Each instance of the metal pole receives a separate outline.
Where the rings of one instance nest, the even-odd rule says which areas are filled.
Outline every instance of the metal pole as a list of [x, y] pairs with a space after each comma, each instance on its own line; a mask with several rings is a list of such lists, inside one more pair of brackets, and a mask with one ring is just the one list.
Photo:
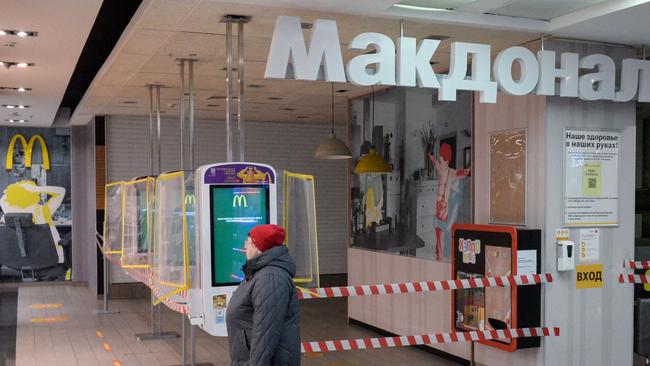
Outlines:
[[98, 315], [115, 314], [120, 312], [117, 310], [109, 311], [108, 299], [110, 284], [110, 261], [107, 259], [106, 254], [103, 253], [103, 309], [94, 311], [94, 314]]
[[150, 171], [150, 175], [154, 175], [154, 169], [153, 165], [154, 153], [153, 129], [153, 85], [148, 85], [149, 99], [150, 104], [149, 113], [149, 138], [150, 152], [149, 161]]
[[402, 19], [400, 19], [400, 37], [404, 37], [404, 20]]
[[472, 341], [471, 344], [470, 365], [471, 366], [475, 366], [475, 342]]
[[185, 110], [184, 105], [185, 97], [184, 93], [185, 63], [185, 59], [180, 59], [180, 91], [179, 96], [180, 118], [180, 170], [184, 170], [184, 128]]
[[245, 89], [244, 80], [244, 24], [240, 21], [238, 24], [238, 74], [239, 79], [238, 98], [238, 118], [239, 140], [239, 161], [245, 161], [244, 140], [244, 87]]
[[191, 325], [190, 331], [191, 335], [191, 365], [196, 365], [196, 325]]
[[103, 258], [104, 264], [103, 268], [104, 276], [103, 280], [104, 284], [103, 293], [104, 307], [103, 309], [104, 313], [108, 313], [108, 300], [109, 282], [108, 275], [110, 271], [108, 270], [109, 262], [104, 254]]
[[181, 323], [182, 329], [181, 338], [182, 336], [181, 345], [181, 353], [182, 365], [185, 366], [187, 365], [187, 360], [186, 339], [186, 316], [183, 314], [181, 314], [182, 321]]
[[193, 170], [195, 169], [194, 161], [195, 157], [195, 149], [194, 145], [195, 141], [194, 130], [194, 78], [193, 65], [196, 60], [189, 60], [189, 76], [188, 74], [189, 82], [189, 131], [190, 137], [189, 141], [190, 151], [190, 169]]
[[160, 87], [158, 84], [156, 87], [156, 94], [157, 106], [156, 110], [157, 132], [157, 153], [158, 151], [157, 160], [157, 172], [158, 174], [162, 173], [161, 156], [161, 128], [160, 105]]
[[227, 144], [226, 142], [227, 153], [226, 162], [233, 162], [233, 146], [231, 126], [231, 118], [232, 110], [231, 106], [232, 102], [232, 21], [228, 20], [226, 23], [226, 34], [227, 62], [226, 80], [227, 84], [226, 93], [226, 124]]

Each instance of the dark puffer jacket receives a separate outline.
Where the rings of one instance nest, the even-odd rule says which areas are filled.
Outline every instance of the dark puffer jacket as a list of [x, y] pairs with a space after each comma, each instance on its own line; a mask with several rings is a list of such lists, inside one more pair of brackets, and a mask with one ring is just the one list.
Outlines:
[[289, 366], [300, 365], [300, 325], [298, 300], [293, 280], [295, 273], [295, 265], [285, 246], [278, 246], [270, 249], [250, 260], [244, 266], [245, 280], [239, 286], [232, 296], [227, 309], [227, 328], [229, 337], [231, 366]]

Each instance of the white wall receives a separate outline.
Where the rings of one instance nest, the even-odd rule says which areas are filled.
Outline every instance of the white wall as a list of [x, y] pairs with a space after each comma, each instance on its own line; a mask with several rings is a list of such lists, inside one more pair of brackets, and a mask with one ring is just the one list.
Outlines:
[[[546, 340], [544, 350], [544, 365], [603, 366], [632, 364], [633, 320], [633, 286], [617, 284], [617, 274], [623, 272], [622, 264], [624, 259], [633, 258], [634, 250], [635, 151], [636, 103], [586, 102], [570, 98], [548, 97], [547, 102], [546, 123], [547, 157], [545, 244], [544, 261], [546, 269], [554, 273], [556, 280], [551, 286], [546, 286], [545, 307], [545, 324], [561, 327], [562, 337]], [[600, 262], [605, 265], [605, 285], [604, 289], [575, 290], [575, 272], [557, 274], [554, 270], [555, 250], [553, 231], [562, 225], [563, 215], [563, 186], [561, 169], [563, 158], [563, 130], [568, 127], [614, 129], [621, 130], [620, 159], [618, 179], [619, 201], [619, 226], [615, 228], [602, 228], [600, 238]], [[603, 53], [619, 59], [623, 56], [633, 57], [629, 49], [553, 43], [549, 46], [561, 52]], [[571, 229], [571, 238], [577, 242], [579, 230]]]
[[[280, 175], [284, 170], [315, 175], [316, 186], [320, 265], [321, 274], [347, 273], [347, 238], [348, 227], [347, 204], [348, 199], [347, 182], [348, 167], [346, 161], [321, 161], [313, 157], [314, 151], [322, 139], [328, 136], [330, 126], [301, 123], [245, 122], [246, 141], [246, 160], [271, 164]], [[146, 175], [149, 171], [149, 133], [148, 118], [114, 116], [109, 119], [106, 138], [108, 163], [107, 170], [108, 181], [127, 180], [139, 175]], [[225, 143], [225, 123], [221, 121], [196, 121], [196, 167], [204, 164], [225, 161], [226, 150]], [[162, 163], [163, 171], [177, 170], [180, 166], [180, 144], [178, 120], [162, 119]], [[347, 133], [344, 126], [336, 125], [336, 134], [344, 140]], [[279, 186], [277, 198], [281, 199], [282, 191]], [[282, 207], [279, 201], [278, 208]]]

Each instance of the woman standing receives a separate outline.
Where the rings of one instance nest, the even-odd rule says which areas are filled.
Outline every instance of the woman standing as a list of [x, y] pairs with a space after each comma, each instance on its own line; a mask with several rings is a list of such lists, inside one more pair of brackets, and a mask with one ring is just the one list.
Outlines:
[[298, 301], [293, 280], [295, 273], [295, 265], [284, 244], [285, 232], [280, 226], [272, 225], [258, 225], [252, 229], [245, 243], [247, 261], [243, 268], [245, 279], [233, 294], [227, 309], [227, 325], [230, 347], [231, 366], [292, 366], [300, 364], [300, 325]]

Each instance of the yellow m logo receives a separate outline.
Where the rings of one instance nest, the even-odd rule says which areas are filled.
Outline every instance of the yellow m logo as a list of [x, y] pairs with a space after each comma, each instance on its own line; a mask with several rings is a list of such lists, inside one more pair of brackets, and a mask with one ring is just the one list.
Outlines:
[[23, 135], [17, 133], [10, 141], [7, 152], [6, 165], [7, 170], [13, 170], [13, 159], [15, 147], [18, 141], [22, 144], [25, 155], [25, 168], [31, 168], [34, 148], [35, 143], [38, 141], [41, 147], [44, 170], [50, 170], [50, 161], [47, 146], [43, 138], [39, 135], [32, 136], [28, 143]]
[[185, 204], [188, 205], [195, 205], [196, 201], [195, 195], [193, 194], [187, 194], [185, 197]]
[[241, 195], [235, 195], [233, 199], [233, 207], [242, 207], [242, 203], [243, 203], [243, 207], [247, 207], [247, 203], [245, 195], [239, 194]]

